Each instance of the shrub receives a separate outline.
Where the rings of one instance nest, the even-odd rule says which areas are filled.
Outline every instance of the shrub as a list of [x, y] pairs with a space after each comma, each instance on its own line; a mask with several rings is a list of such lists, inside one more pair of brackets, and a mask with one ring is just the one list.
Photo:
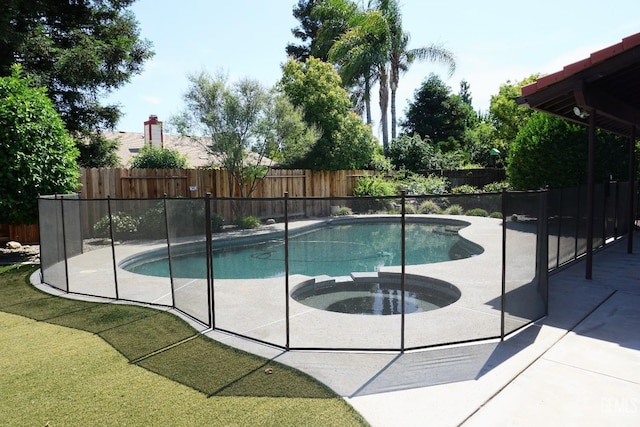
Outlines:
[[224, 217], [216, 213], [212, 213], [211, 216], [211, 228], [213, 232], [218, 232], [222, 230], [224, 223]]
[[450, 206], [444, 211], [444, 214], [451, 215], [462, 215], [464, 212], [462, 206], [455, 204]]
[[[368, 176], [359, 178], [353, 191], [353, 195], [357, 197], [382, 197], [395, 195], [398, 193], [397, 188], [397, 184], [394, 180], [388, 179], [382, 176]], [[357, 212], [365, 213], [366, 212], [374, 212], [383, 211], [389, 209], [391, 202], [388, 200], [362, 199], [364, 200], [354, 200], [353, 209]]]
[[186, 156], [175, 150], [159, 148], [160, 147], [148, 147], [146, 146], [141, 149], [139, 154], [133, 157], [130, 162], [131, 168], [142, 169], [181, 169], [187, 167], [187, 163]]
[[32, 88], [32, 81], [22, 75], [21, 66], [14, 65], [11, 76], [0, 78], [0, 181], [0, 224], [32, 224], [38, 222], [38, 194], [64, 194], [72, 192], [77, 188], [78, 168], [76, 161], [78, 151], [63, 122], [43, 88]]
[[446, 197], [439, 197], [432, 200], [442, 209], [445, 209], [449, 207], [450, 206], [450, 202], [448, 198]]
[[423, 202], [422, 202], [418, 208], [418, 212], [422, 214], [435, 214], [441, 211], [440, 207], [435, 201], [431, 200], [427, 200]]
[[453, 194], [473, 194], [480, 193], [480, 191], [477, 187], [465, 184], [457, 187], [454, 187], [451, 192]]
[[405, 203], [405, 213], [408, 214], [414, 214], [418, 213], [418, 210], [415, 204], [409, 203]]
[[[120, 212], [112, 214], [113, 232], [114, 239], [124, 239], [134, 237], [138, 231], [139, 219], [132, 216], [126, 213]], [[93, 226], [96, 237], [103, 237], [107, 238], [110, 237], [110, 225], [109, 216], [105, 215]]]
[[493, 218], [502, 219], [503, 217], [501, 212], [493, 212], [488, 216], [491, 218]]
[[395, 182], [382, 176], [368, 176], [366, 177], [362, 177], [357, 179], [355, 187], [353, 191], [353, 196], [371, 196], [376, 197], [397, 195], [397, 186]]
[[340, 207], [337, 212], [336, 215], [337, 216], [345, 216], [352, 215], [352, 210], [348, 207]]
[[390, 160], [381, 153], [376, 151], [373, 155], [371, 160], [369, 164], [369, 169], [381, 172], [388, 173], [393, 169], [393, 165], [392, 165]]
[[253, 216], [250, 215], [246, 216], [240, 217], [236, 219], [235, 223], [239, 228], [244, 229], [251, 229], [256, 228], [261, 225], [261, 221], [257, 218]]
[[485, 209], [479, 208], [472, 208], [474, 209], [470, 209], [465, 212], [465, 215], [470, 216], [488, 217], [488, 213]]
[[447, 178], [433, 175], [425, 176], [415, 174], [411, 174], [401, 182], [406, 188], [407, 194], [412, 195], [439, 194], [445, 194], [450, 183]]
[[509, 184], [506, 180], [501, 182], [493, 182], [485, 185], [482, 189], [483, 192], [491, 193], [492, 192], [500, 192], [504, 189], [509, 190]]
[[150, 238], [154, 237], [161, 238], [166, 237], [165, 212], [163, 202], [159, 202], [155, 206], [145, 211], [140, 217], [138, 223], [138, 232], [146, 237]]

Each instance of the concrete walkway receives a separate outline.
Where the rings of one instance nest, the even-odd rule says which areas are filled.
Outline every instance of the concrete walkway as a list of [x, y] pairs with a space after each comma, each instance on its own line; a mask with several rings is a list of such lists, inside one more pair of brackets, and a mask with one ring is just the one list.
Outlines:
[[502, 342], [489, 342], [400, 354], [307, 352], [282, 352], [217, 333], [210, 334], [215, 338], [295, 367], [314, 376], [341, 394], [374, 426], [640, 426], [640, 236], [635, 235], [635, 254], [627, 255], [625, 239], [595, 254], [592, 280], [584, 280], [584, 261], [550, 276], [550, 315], [543, 320]]

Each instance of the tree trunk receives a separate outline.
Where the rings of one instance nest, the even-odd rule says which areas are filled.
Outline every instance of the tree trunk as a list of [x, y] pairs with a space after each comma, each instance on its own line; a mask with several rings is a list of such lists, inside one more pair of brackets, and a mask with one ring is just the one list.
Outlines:
[[392, 141], [396, 139], [396, 129], [397, 125], [396, 116], [396, 93], [397, 85], [392, 83], [391, 86], [391, 139]]
[[389, 84], [391, 92], [391, 128], [392, 142], [396, 137], [396, 129], [397, 125], [396, 116], [396, 94], [399, 81], [400, 67], [400, 60], [399, 55], [395, 54], [391, 57], [390, 71], [391, 75], [389, 80]]
[[388, 135], [388, 118], [387, 114], [388, 108], [388, 100], [389, 96], [388, 79], [386, 67], [382, 66], [380, 71], [379, 90], [379, 102], [381, 114], [381, 122], [382, 132], [383, 148], [385, 155], [388, 153], [389, 144]]
[[371, 88], [370, 86], [370, 82], [369, 78], [365, 78], [365, 103], [366, 123], [369, 125], [373, 124], [372, 123], [371, 108], [370, 95]]

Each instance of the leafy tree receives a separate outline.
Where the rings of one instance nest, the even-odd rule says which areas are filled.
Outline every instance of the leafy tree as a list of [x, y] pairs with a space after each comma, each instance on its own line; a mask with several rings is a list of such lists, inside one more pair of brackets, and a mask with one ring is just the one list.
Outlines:
[[144, 146], [137, 155], [130, 160], [131, 168], [138, 169], [180, 169], [187, 168], [187, 162], [186, 155], [181, 154], [179, 151], [164, 148]]
[[14, 66], [10, 77], [0, 77], [0, 144], [3, 148], [0, 152], [0, 223], [21, 224], [37, 223], [37, 195], [42, 194], [69, 193], [77, 188], [78, 170], [76, 160], [78, 153], [64, 126], [64, 124], [47, 95], [45, 88], [32, 88], [32, 82], [22, 76], [20, 66]]
[[469, 110], [462, 101], [459, 95], [452, 94], [450, 88], [444, 84], [438, 76], [432, 73], [414, 93], [414, 100], [410, 103], [405, 112], [405, 119], [402, 123], [403, 133], [412, 134], [416, 133], [423, 138], [428, 138], [445, 148], [444, 151], [450, 151], [457, 148], [465, 130]]
[[116, 167], [120, 166], [120, 159], [117, 153], [120, 144], [119, 140], [107, 139], [101, 132], [89, 132], [86, 137], [76, 140], [76, 145], [79, 150], [78, 162], [80, 166], [87, 168], [112, 167]]
[[351, 22], [359, 13], [359, 9], [357, 4], [350, 0], [322, 0], [316, 2], [311, 11], [311, 18], [317, 21], [319, 26], [315, 38], [312, 42], [310, 52], [312, 56], [325, 62], [329, 61], [329, 52], [335, 41], [351, 27]]
[[416, 134], [413, 136], [404, 135], [397, 138], [392, 141], [388, 152], [388, 156], [396, 169], [406, 169], [410, 171], [421, 171], [429, 169], [433, 169], [432, 161], [435, 157], [435, 148], [430, 144], [428, 140], [423, 139]]
[[[587, 181], [588, 139], [588, 128], [541, 112], [534, 112], [517, 134], [515, 142], [510, 147], [507, 174], [510, 187], [516, 190], [525, 190], [546, 187], [576, 186]], [[610, 179], [626, 179], [628, 166], [626, 158], [627, 142], [624, 138], [600, 130], [596, 132], [596, 149], [597, 167], [595, 171], [595, 180], [601, 182]]]
[[[496, 140], [493, 125], [486, 115], [481, 115], [477, 117], [472, 126], [466, 128], [462, 138], [464, 149], [469, 158], [469, 162], [484, 167], [502, 167], [507, 154], [507, 148]], [[500, 154], [496, 156], [491, 154], [491, 149], [496, 149]]]
[[302, 161], [320, 137], [320, 132], [313, 126], [309, 126], [305, 123], [302, 109], [294, 106], [284, 94], [277, 94], [266, 107], [266, 115], [261, 124], [262, 129], [260, 133], [263, 137], [267, 145], [269, 158], [277, 162], [283, 167], [290, 167]]
[[[268, 148], [261, 136], [260, 123], [264, 116], [265, 109], [270, 101], [268, 91], [255, 80], [243, 79], [230, 85], [221, 73], [214, 77], [204, 71], [199, 74], [189, 75], [190, 87], [183, 97], [187, 107], [182, 113], [171, 119], [180, 134], [199, 141], [194, 135], [209, 136], [211, 141], [206, 147], [209, 153], [219, 159], [221, 167], [228, 171], [230, 197], [234, 197], [234, 190], [238, 190], [241, 197], [249, 197], [259, 182], [268, 172], [268, 166], [261, 164], [267, 152]], [[248, 162], [248, 151], [257, 153], [257, 162]], [[244, 207], [242, 206], [236, 215], [244, 215]]]
[[463, 79], [460, 83], [460, 88], [459, 95], [461, 99], [461, 102], [465, 105], [471, 106], [472, 104], [472, 97], [470, 89], [470, 85], [467, 81]]
[[316, 38], [321, 23], [319, 20], [312, 17], [312, 11], [315, 5], [323, 0], [298, 0], [297, 4], [293, 9], [293, 16], [300, 21], [300, 25], [291, 30], [293, 35], [304, 43], [296, 45], [291, 43], [287, 44], [286, 51], [287, 55], [298, 61], [305, 61], [311, 54], [312, 45]]
[[515, 99], [521, 95], [521, 87], [537, 80], [538, 75], [536, 74], [517, 82], [513, 83], [509, 81], [500, 86], [499, 93], [491, 97], [489, 112], [495, 129], [495, 138], [498, 144], [504, 147], [508, 147], [514, 142], [520, 128], [525, 125], [527, 121], [532, 114], [533, 110], [518, 106]]
[[471, 92], [470, 85], [467, 81], [463, 79], [460, 83], [460, 87], [458, 95], [460, 100], [465, 128], [471, 128], [475, 126], [478, 122], [481, 116], [473, 109]]
[[311, 56], [304, 64], [290, 59], [283, 67], [283, 76], [278, 85], [295, 106], [303, 109], [305, 122], [317, 128], [322, 134], [303, 159], [295, 163], [296, 167], [320, 170], [357, 169], [367, 167], [371, 161], [376, 148], [376, 143], [370, 130], [351, 109], [349, 94], [341, 87], [341, 79], [331, 64], [325, 63]]
[[436, 169], [457, 169], [463, 167], [468, 161], [468, 157], [463, 151], [458, 149], [449, 151], [443, 151], [440, 147], [433, 145], [429, 139], [422, 139], [419, 135], [415, 134], [412, 136], [406, 135], [402, 135], [394, 140], [391, 144], [388, 155], [393, 165], [398, 169], [419, 172]]
[[442, 63], [449, 66], [450, 74], [455, 70], [455, 63], [453, 54], [441, 46], [433, 45], [412, 49], [408, 48], [410, 35], [403, 30], [399, 3], [395, 0], [370, 0], [366, 8], [358, 7], [359, 3], [349, 0], [326, 0], [317, 2], [309, 10], [317, 29], [310, 45], [310, 51], [313, 56], [336, 63], [343, 79], [343, 85], [355, 95], [357, 110], [362, 105], [365, 111], [367, 124], [371, 124], [370, 101], [370, 91], [376, 81], [379, 85], [379, 103], [381, 115], [382, 139], [384, 151], [388, 150], [389, 140], [388, 121], [389, 99], [391, 102], [391, 130], [392, 140], [396, 135], [396, 93], [401, 75], [416, 60], [427, 60]]
[[[95, 0], [64, 2], [57, 0], [24, 1], [20, 0], [5, 0], [0, 15], [0, 76], [10, 75], [12, 63], [20, 63], [27, 74], [33, 77], [35, 83], [48, 89], [47, 94], [65, 123], [68, 131], [78, 140], [83, 152], [82, 165], [93, 166], [92, 162], [113, 162], [108, 153], [116, 148], [96, 136], [89, 136], [95, 131], [114, 127], [121, 115], [117, 105], [100, 105], [99, 98], [128, 82], [132, 76], [141, 73], [143, 63], [153, 55], [150, 42], [140, 39], [138, 24], [132, 12], [127, 9], [135, 0]], [[101, 147], [94, 149], [85, 145], [99, 143]]]

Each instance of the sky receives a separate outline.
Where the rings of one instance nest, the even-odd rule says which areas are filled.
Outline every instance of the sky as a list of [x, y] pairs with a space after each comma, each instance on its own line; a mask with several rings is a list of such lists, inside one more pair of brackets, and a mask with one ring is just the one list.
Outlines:
[[[458, 93], [460, 82], [465, 79], [469, 84], [474, 108], [478, 111], [488, 111], [491, 96], [497, 94], [502, 83], [519, 81], [535, 73], [546, 74], [561, 70], [564, 66], [587, 57], [593, 52], [619, 42], [625, 37], [640, 32], [640, 3], [636, 0], [534, 0], [530, 1], [496, 0], [475, 1], [463, 0], [430, 1], [426, 0], [400, 0], [404, 30], [410, 33], [410, 48], [439, 44], [455, 55], [457, 67], [453, 76], [449, 77], [444, 66], [432, 63], [415, 63], [400, 79], [397, 97], [399, 121], [422, 82], [432, 73], [437, 74], [454, 93]], [[133, 77], [130, 82], [103, 98], [103, 102], [119, 104], [123, 115], [115, 130], [143, 133], [143, 123], [152, 113], [167, 125], [171, 117], [184, 109], [183, 95], [188, 89], [188, 75], [205, 71], [213, 75], [221, 71], [233, 82], [243, 78], [257, 79], [266, 87], [272, 87], [281, 77], [281, 66], [287, 60], [285, 48], [288, 43], [299, 43], [290, 30], [300, 24], [291, 13], [298, 0], [184, 0], [180, 2], [164, 0], [138, 0], [131, 8], [140, 26], [141, 37], [152, 42], [156, 56], [145, 64], [143, 72]], [[379, 112], [374, 98], [374, 134], [380, 139]]]

